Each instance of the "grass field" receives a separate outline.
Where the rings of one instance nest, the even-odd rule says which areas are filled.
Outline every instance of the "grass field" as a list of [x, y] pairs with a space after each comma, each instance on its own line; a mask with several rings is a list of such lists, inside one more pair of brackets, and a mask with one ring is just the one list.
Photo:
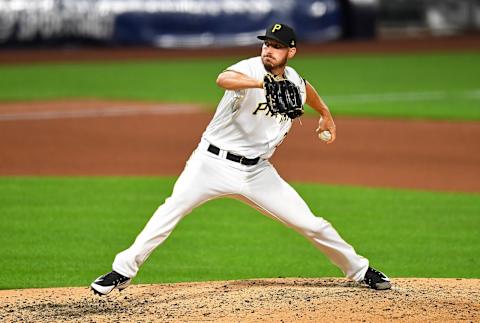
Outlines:
[[[1, 177], [0, 182], [0, 236], [1, 254], [0, 289], [57, 286], [86, 286], [97, 276], [109, 270], [115, 254], [129, 246], [156, 208], [170, 193], [175, 178], [110, 177], [80, 178], [55, 178]], [[331, 221], [344, 238], [375, 265], [394, 277], [480, 277], [480, 237], [477, 231], [480, 226], [480, 195], [460, 194], [299, 184], [294, 185], [315, 213]], [[180, 224], [163, 246], [156, 250], [144, 266], [135, 282], [142, 283], [212, 280], [270, 277], [312, 277], [341, 276], [341, 272], [301, 236], [237, 201], [223, 199], [210, 202], [197, 209]]]
[[[480, 53], [451, 53], [447, 54], [430, 54], [342, 56], [297, 56], [290, 64], [317, 88], [335, 115], [480, 120]], [[0, 66], [0, 101], [11, 100], [37, 100], [67, 98], [92, 98], [201, 103], [213, 109], [223, 93], [214, 83], [219, 72], [235, 62], [240, 58], [217, 59], [204, 59], [133, 62], [113, 62]]]

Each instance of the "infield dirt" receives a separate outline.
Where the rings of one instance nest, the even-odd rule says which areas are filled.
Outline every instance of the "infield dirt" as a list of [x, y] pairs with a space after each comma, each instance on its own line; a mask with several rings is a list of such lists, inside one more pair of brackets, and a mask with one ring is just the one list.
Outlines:
[[[137, 175], [178, 176], [198, 142], [213, 113], [202, 112], [198, 106], [173, 104], [91, 101], [79, 101], [21, 102], [0, 104], [0, 175]], [[279, 147], [272, 160], [281, 175], [289, 181], [318, 182], [328, 184], [334, 184], [431, 190], [472, 192], [480, 192], [480, 122], [421, 121], [337, 118], [337, 141], [331, 145], [326, 145], [319, 140], [315, 132], [318, 118], [302, 116], [301, 121], [296, 121], [284, 143]]]
[[480, 322], [480, 279], [395, 279], [392, 291], [375, 291], [343, 279], [268, 279], [149, 285], [132, 285], [120, 293], [116, 291], [109, 295], [101, 297], [93, 295], [87, 288], [68, 288], [13, 290], [0, 291], [0, 320], [7, 322], [58, 322], [62, 321], [77, 322], [196, 322], [200, 321], [225, 322], [379, 322], [398, 320], [412, 322]]

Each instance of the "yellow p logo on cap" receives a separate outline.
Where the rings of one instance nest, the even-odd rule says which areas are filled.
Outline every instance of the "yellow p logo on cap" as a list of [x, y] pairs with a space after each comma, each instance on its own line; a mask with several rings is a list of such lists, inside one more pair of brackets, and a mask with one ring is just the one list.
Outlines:
[[275, 31], [276, 31], [281, 29], [282, 27], [283, 26], [279, 24], [275, 24], [271, 31], [272, 31], [273, 34]]

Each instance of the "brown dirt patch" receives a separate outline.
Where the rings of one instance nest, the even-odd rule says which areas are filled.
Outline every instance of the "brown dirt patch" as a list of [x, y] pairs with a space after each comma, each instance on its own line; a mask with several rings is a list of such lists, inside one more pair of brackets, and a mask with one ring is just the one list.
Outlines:
[[[168, 105], [127, 102], [78, 101], [55, 101], [57, 102], [6, 103], [0, 104], [0, 176], [13, 175], [163, 175], [178, 176], [182, 170], [188, 157], [197, 144], [203, 131], [213, 115], [199, 111], [197, 106]], [[409, 188], [451, 191], [480, 192], [480, 122], [417, 121], [337, 118], [338, 138], [334, 145], [325, 145], [318, 140], [315, 133], [317, 118], [302, 117], [302, 124], [296, 122], [289, 136], [275, 154], [273, 161], [282, 176], [291, 181], [300, 181], [368, 186]]]
[[424, 321], [459, 322], [478, 322], [480, 318], [480, 279], [395, 279], [393, 289], [388, 291], [374, 291], [343, 279], [289, 279], [262, 279], [257, 280], [147, 285], [133, 285], [120, 293], [116, 291], [108, 296], [100, 297], [94, 295], [86, 288], [61, 288], [0, 291], [0, 319], [4, 321], [85, 322], [97, 321], [108, 322], [193, 322], [197, 321], [230, 322], [236, 321], [247, 322], [333, 322], [337, 321], [350, 322], [354, 321], [373, 322], [396, 320], [414, 322]]

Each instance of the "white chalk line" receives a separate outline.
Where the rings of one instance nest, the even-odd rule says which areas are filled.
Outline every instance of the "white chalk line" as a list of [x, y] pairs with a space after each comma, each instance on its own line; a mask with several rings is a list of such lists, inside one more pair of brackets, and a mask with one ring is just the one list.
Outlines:
[[52, 119], [75, 118], [86, 118], [109, 117], [125, 116], [146, 115], [157, 115], [178, 114], [198, 112], [199, 108], [192, 106], [183, 106], [166, 105], [162, 106], [145, 108], [123, 107], [100, 108], [92, 109], [83, 109], [63, 111], [44, 111], [20, 113], [16, 113], [0, 114], [0, 121], [27, 120], [45, 120]]
[[393, 102], [410, 102], [421, 101], [442, 100], [450, 97], [468, 99], [480, 99], [480, 90], [472, 90], [468, 91], [454, 93], [452, 92], [435, 91], [419, 92], [404, 92], [392, 93], [370, 94], [344, 95], [336, 96], [326, 96], [325, 98], [327, 102], [343, 103], [370, 103]]
[[466, 93], [466, 97], [472, 99], [480, 99], [480, 90], [473, 90], [475, 91], [470, 91]]

